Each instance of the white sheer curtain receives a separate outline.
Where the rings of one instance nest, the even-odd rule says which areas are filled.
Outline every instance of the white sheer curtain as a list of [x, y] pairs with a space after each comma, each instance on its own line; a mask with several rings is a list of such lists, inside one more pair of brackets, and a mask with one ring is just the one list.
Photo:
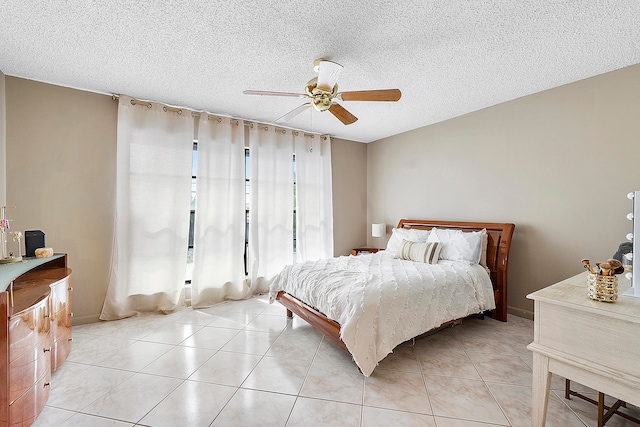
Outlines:
[[329, 137], [299, 132], [294, 132], [294, 136], [296, 163], [296, 184], [297, 206], [296, 217], [297, 221], [296, 232], [297, 247], [296, 256], [297, 262], [333, 257], [333, 216], [332, 193], [331, 142]]
[[194, 241], [194, 265], [192, 283], [192, 307], [197, 308], [207, 307], [227, 299], [241, 299], [247, 295], [248, 289], [245, 285], [244, 260], [245, 242], [245, 167], [244, 124], [240, 121], [210, 116], [203, 114], [199, 121], [196, 182], [196, 211]]
[[182, 114], [163, 110], [163, 106], [154, 104], [144, 105], [132, 105], [130, 97], [120, 96], [118, 111], [117, 150], [116, 219], [114, 242], [108, 290], [100, 318], [104, 320], [110, 320], [131, 316], [137, 311], [172, 311], [178, 306], [184, 286], [186, 270], [186, 249], [188, 245], [189, 213], [194, 120], [190, 113]]
[[249, 266], [252, 293], [268, 291], [269, 282], [284, 266], [293, 262], [293, 202], [294, 198], [293, 187], [293, 132], [268, 126], [254, 124], [250, 129], [250, 177]]

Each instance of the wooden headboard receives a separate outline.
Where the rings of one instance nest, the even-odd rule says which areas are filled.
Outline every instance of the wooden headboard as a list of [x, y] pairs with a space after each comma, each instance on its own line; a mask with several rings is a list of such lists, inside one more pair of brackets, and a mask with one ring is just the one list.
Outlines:
[[515, 225], [510, 223], [468, 222], [460, 222], [429, 220], [421, 220], [401, 219], [398, 224], [397, 228], [407, 228], [430, 229], [435, 227], [440, 228], [459, 229], [463, 231], [475, 231], [486, 229], [488, 234], [487, 255], [487, 266], [490, 271], [490, 277], [493, 284], [496, 308], [492, 313], [492, 318], [502, 321], [507, 321], [507, 280], [508, 258], [512, 237]]

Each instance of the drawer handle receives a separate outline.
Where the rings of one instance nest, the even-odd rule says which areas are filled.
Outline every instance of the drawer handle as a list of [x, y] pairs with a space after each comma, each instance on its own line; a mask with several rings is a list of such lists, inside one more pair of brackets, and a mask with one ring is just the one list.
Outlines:
[[43, 388], [50, 387], [50, 383], [48, 382], [43, 384]]
[[68, 290], [69, 291], [73, 291], [73, 287], [69, 287]]
[[44, 348], [43, 351], [44, 353], [52, 351], [51, 350], [51, 348]]
[[73, 338], [69, 338], [68, 340], [69, 342], [73, 341]]

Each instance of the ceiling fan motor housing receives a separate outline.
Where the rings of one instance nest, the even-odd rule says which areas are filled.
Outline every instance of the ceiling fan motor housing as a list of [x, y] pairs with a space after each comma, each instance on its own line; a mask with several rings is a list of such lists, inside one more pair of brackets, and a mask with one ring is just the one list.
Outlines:
[[333, 98], [337, 95], [338, 91], [338, 86], [336, 83], [331, 91], [327, 91], [323, 89], [317, 87], [317, 78], [313, 77], [307, 84], [305, 88], [307, 95], [312, 98], [313, 106], [319, 111], [326, 111], [330, 108], [333, 103]]

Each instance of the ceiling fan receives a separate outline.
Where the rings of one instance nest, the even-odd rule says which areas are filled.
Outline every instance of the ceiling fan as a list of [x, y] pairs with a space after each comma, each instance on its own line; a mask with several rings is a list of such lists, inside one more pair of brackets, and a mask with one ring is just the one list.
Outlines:
[[343, 68], [340, 64], [320, 58], [314, 61], [314, 69], [319, 75], [313, 78], [305, 85], [305, 93], [296, 93], [265, 91], [245, 90], [242, 94], [255, 95], [280, 96], [306, 98], [308, 101], [277, 119], [277, 123], [286, 122], [312, 106], [319, 111], [329, 111], [345, 125], [353, 123], [359, 119], [335, 101], [387, 101], [394, 102], [399, 100], [402, 92], [398, 89], [371, 90], [361, 91], [338, 92], [337, 80]]

